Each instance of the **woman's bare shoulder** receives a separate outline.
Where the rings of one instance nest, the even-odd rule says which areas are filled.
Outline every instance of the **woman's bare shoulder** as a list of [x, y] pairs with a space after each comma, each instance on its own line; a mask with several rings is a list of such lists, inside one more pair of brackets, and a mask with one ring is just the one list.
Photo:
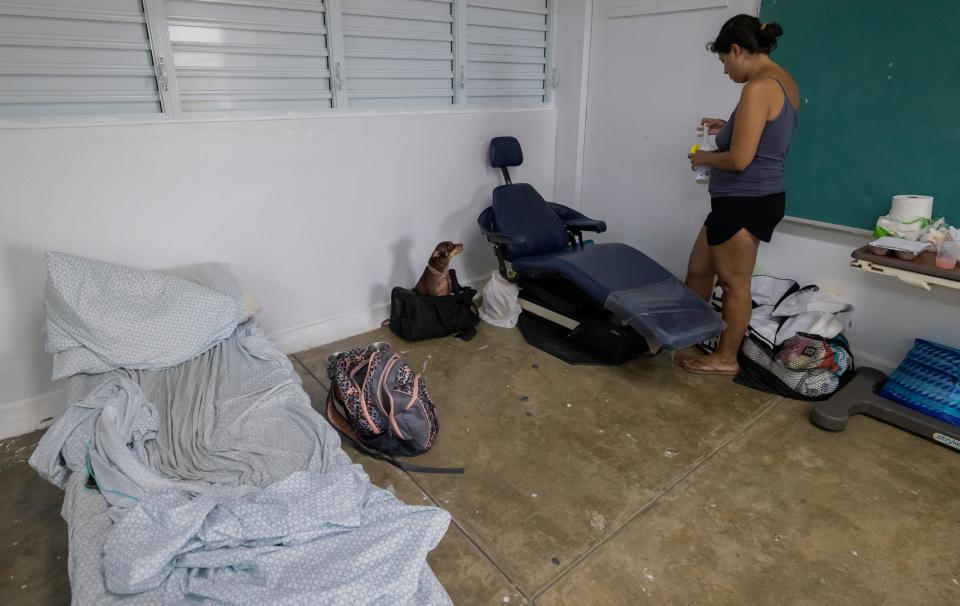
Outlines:
[[790, 72], [782, 68], [779, 69], [783, 75], [782, 78], [783, 86], [787, 89], [787, 93], [790, 97], [790, 102], [796, 110], [800, 108], [800, 86], [797, 81]]
[[799, 107], [800, 96], [798, 84], [791, 74], [781, 68], [775, 71], [764, 73], [748, 82], [744, 85], [741, 97], [746, 98], [748, 94], [758, 96], [767, 100], [779, 102], [781, 98], [781, 84], [785, 90], [790, 100], [791, 104], [795, 109]]
[[771, 76], [764, 75], [753, 79], [744, 84], [741, 91], [741, 100], [757, 100], [770, 101], [781, 98], [780, 87], [777, 83], [777, 79]]

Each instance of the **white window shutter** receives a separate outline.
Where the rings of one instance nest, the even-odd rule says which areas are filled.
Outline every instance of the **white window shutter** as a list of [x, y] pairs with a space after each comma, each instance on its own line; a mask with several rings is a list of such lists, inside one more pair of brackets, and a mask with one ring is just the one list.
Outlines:
[[161, 105], [143, 8], [140, 0], [1, 0], [0, 5], [0, 117], [14, 117], [52, 115], [143, 114], [160, 113]]
[[350, 108], [432, 107], [454, 104], [454, 45], [453, 0], [340, 0], [345, 61], [345, 82]]
[[165, 7], [182, 110], [188, 112], [247, 110], [284, 112], [293, 111], [313, 111], [331, 108], [332, 98], [325, 7], [323, 0], [166, 0]]
[[526, 105], [543, 103], [547, 98], [547, 68], [549, 57], [548, 41], [549, 9], [549, 0], [466, 0], [467, 60], [467, 99], [470, 104], [503, 105]]

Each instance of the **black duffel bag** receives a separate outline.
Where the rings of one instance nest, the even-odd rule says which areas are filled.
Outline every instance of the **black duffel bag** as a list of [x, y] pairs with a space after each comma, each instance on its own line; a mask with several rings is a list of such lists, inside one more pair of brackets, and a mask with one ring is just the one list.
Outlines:
[[408, 341], [415, 341], [443, 337], [453, 334], [467, 342], [476, 334], [476, 327], [480, 320], [478, 311], [473, 302], [477, 290], [459, 285], [454, 269], [449, 271], [452, 294], [443, 296], [429, 296], [420, 294], [410, 289], [396, 287], [392, 290], [389, 328], [398, 336]]

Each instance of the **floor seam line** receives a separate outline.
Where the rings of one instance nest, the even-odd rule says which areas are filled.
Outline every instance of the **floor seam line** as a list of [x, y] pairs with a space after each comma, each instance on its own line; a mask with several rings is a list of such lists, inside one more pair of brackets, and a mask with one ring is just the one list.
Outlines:
[[325, 390], [329, 392], [329, 386], [324, 384], [320, 378], [305, 364], [297, 358], [295, 354], [291, 354], [291, 356], [299, 365], [301, 367]]
[[645, 504], [633, 515], [622, 524], [613, 530], [579, 556], [545, 585], [533, 593], [532, 599], [536, 600], [574, 569], [584, 562], [597, 550], [623, 531], [627, 527], [685, 481], [689, 477], [729, 445], [743, 435], [781, 402], [783, 398], [775, 397], [766, 402], [753, 416], [749, 418], [746, 424], [722, 442], [707, 454], [682, 473], [661, 492]]
[[[452, 513], [448, 512], [452, 523], [462, 532], [467, 539], [497, 571], [501, 573], [507, 580], [526, 600], [532, 604], [533, 600], [532, 594], [530, 595], [525, 591], [519, 585], [471, 535], [458, 520], [454, 517]], [[446, 511], [432, 495], [417, 480], [410, 472], [403, 470], [403, 472], [427, 497], [435, 506]]]
[[[529, 602], [533, 602], [531, 595], [528, 595], [519, 585], [470, 534], [456, 519], [451, 513], [450, 516], [451, 521], [464, 535], [467, 539], [481, 554], [517, 591], [522, 596]], [[411, 473], [405, 470], [400, 470], [402, 474], [408, 477], [421, 492], [437, 507], [446, 511], [433, 496], [417, 480]], [[325, 386], [311, 369], [297, 359], [295, 355], [291, 355], [321, 387], [329, 392], [329, 387]]]

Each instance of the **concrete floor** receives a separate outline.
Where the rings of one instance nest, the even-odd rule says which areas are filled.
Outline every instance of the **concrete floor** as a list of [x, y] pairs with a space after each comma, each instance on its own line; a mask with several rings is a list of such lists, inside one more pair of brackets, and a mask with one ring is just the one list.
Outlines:
[[[517, 332], [482, 326], [471, 342], [448, 339], [403, 345], [384, 329], [294, 356], [306, 388], [319, 408], [326, 393], [326, 353], [379, 340], [395, 341], [411, 365], [423, 369], [442, 422], [439, 444], [416, 463], [467, 468], [465, 476], [410, 475], [350, 451], [374, 480], [410, 503], [433, 503], [450, 511], [455, 521], [429, 561], [456, 604], [835, 604], [960, 604], [960, 454], [867, 418], [855, 418], [843, 434], [822, 433], [807, 422], [809, 405], [751, 391], [718, 377], [696, 377], [679, 370], [668, 355], [638, 360], [619, 368], [572, 367], [525, 345]], [[40, 432], [0, 443], [0, 527], [6, 546], [0, 554], [0, 604], [54, 604], [70, 602], [66, 566], [66, 528], [59, 516], [60, 492], [40, 479], [25, 463]]]

